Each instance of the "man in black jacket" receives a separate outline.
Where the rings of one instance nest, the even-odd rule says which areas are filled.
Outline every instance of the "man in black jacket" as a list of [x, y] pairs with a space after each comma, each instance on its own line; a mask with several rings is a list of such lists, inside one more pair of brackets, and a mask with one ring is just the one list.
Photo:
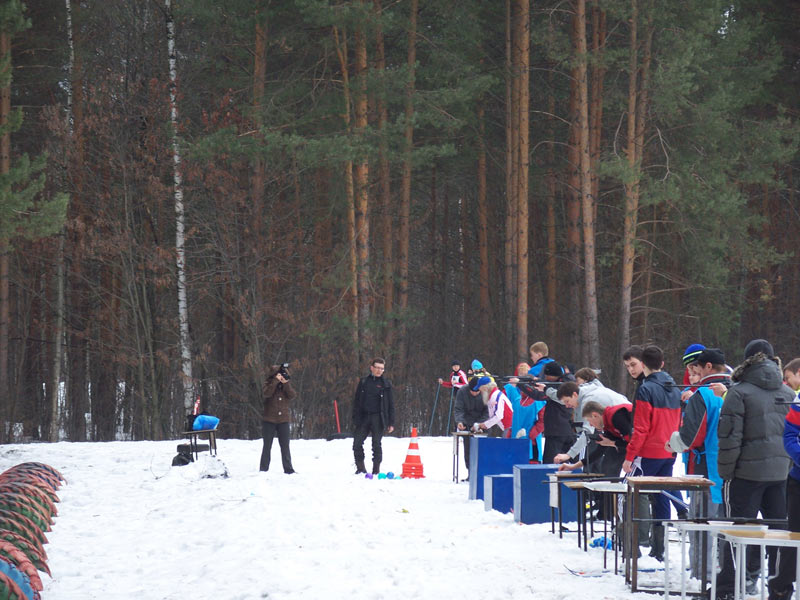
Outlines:
[[[484, 422], [489, 419], [488, 408], [483, 401], [480, 390], [477, 389], [477, 383], [480, 377], [473, 377], [468, 383], [460, 388], [456, 395], [454, 407], [454, 413], [457, 431], [464, 431], [472, 429], [475, 424]], [[464, 460], [468, 471], [470, 467], [470, 436], [463, 436], [464, 448]]]
[[[759, 511], [764, 519], [784, 519], [786, 515], [786, 479], [791, 462], [783, 446], [784, 419], [796, 394], [783, 383], [783, 374], [771, 345], [761, 338], [747, 343], [744, 362], [736, 368], [732, 376], [733, 385], [727, 390], [720, 412], [718, 430], [719, 445], [718, 470], [723, 481], [723, 498], [726, 508], [727, 517], [755, 518]], [[732, 598], [734, 590], [734, 566], [730, 548], [727, 544], [723, 546], [723, 566], [717, 577], [717, 598]], [[760, 561], [756, 548], [750, 547], [747, 552], [746, 569], [749, 589], [753, 591], [760, 569]], [[776, 547], [767, 547], [770, 558], [770, 574], [774, 573]]]
[[566, 453], [575, 441], [577, 436], [572, 425], [573, 409], [565, 406], [557, 400], [557, 386], [549, 385], [575, 381], [575, 377], [569, 373], [564, 373], [563, 369], [555, 360], [545, 364], [542, 370], [543, 382], [537, 382], [533, 385], [527, 384], [518, 385], [521, 392], [536, 400], [546, 400], [543, 417], [545, 445], [542, 460], [543, 464], [553, 464], [556, 454]]
[[382, 449], [381, 442], [384, 431], [391, 434], [394, 430], [394, 408], [392, 396], [391, 382], [383, 376], [385, 368], [385, 361], [381, 358], [374, 358], [370, 365], [370, 374], [359, 381], [356, 391], [353, 407], [354, 439], [353, 448], [356, 467], [356, 474], [366, 473], [365, 456], [363, 445], [367, 435], [371, 434], [373, 460], [372, 473], [377, 475], [380, 471], [380, 466], [382, 459]]

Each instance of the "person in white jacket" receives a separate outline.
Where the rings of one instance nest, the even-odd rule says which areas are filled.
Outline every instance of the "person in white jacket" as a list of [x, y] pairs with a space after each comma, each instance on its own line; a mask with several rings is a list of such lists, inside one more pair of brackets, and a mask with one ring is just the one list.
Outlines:
[[510, 433], [510, 429], [513, 417], [513, 408], [510, 401], [503, 391], [495, 385], [490, 378], [485, 376], [478, 379], [477, 386], [482, 394], [484, 404], [487, 406], [489, 418], [485, 421], [481, 423], [477, 423], [472, 427], [482, 431], [487, 431], [491, 437], [506, 437], [506, 432]]

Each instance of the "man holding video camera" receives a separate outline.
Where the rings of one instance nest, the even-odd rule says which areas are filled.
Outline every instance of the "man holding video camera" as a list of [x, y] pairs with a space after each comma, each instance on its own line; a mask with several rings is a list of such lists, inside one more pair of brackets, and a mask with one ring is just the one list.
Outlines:
[[296, 394], [290, 382], [289, 363], [272, 366], [267, 375], [263, 388], [264, 405], [262, 419], [262, 429], [263, 445], [260, 463], [260, 471], [269, 471], [271, 448], [275, 436], [277, 435], [281, 452], [283, 470], [287, 475], [295, 472], [292, 465], [289, 445], [291, 416], [290, 407], [290, 401], [294, 399]]

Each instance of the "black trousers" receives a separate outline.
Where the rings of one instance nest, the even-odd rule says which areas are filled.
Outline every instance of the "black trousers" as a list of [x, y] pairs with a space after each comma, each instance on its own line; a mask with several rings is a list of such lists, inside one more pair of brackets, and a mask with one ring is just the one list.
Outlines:
[[262, 432], [263, 444], [260, 462], [260, 471], [268, 471], [270, 464], [271, 446], [276, 435], [277, 435], [281, 452], [282, 464], [285, 473], [294, 473], [294, 470], [292, 465], [289, 444], [290, 434], [290, 428], [289, 423], [275, 423], [262, 421]]
[[[781, 547], [778, 552], [778, 566], [776, 576], [770, 580], [769, 585], [771, 590], [778, 592], [791, 591], [796, 577], [796, 552], [795, 548]], [[788, 527], [789, 531], [800, 532], [800, 481], [789, 476], [786, 487]]]
[[545, 442], [542, 463], [545, 464], [554, 464], [554, 458], [557, 454], [566, 453], [575, 441], [575, 436], [555, 436], [549, 437], [545, 436]]
[[467, 469], [469, 472], [470, 464], [470, 451], [471, 435], [462, 436], [463, 441], [464, 461]]
[[373, 464], [380, 464], [382, 460], [382, 448], [381, 444], [383, 433], [381, 414], [373, 414], [365, 415], [356, 427], [354, 434], [353, 446], [354, 456], [356, 462], [364, 460], [365, 456], [363, 445], [368, 435], [371, 435], [372, 441], [372, 452]]
[[[723, 483], [723, 500], [727, 517], [738, 517], [755, 518], [760, 511], [763, 519], [784, 519], [786, 515], [786, 480], [767, 482], [762, 482], [740, 479], [734, 479]], [[730, 544], [722, 544], [722, 567], [717, 577], [717, 595], [734, 591], [735, 581], [735, 568]], [[759, 549], [752, 546], [747, 548], [746, 569], [749, 579], [755, 578], [760, 570], [760, 562]], [[769, 561], [769, 572], [774, 574], [777, 548], [771, 545], [767, 550]], [[781, 528], [778, 526], [770, 526], [774, 528]]]

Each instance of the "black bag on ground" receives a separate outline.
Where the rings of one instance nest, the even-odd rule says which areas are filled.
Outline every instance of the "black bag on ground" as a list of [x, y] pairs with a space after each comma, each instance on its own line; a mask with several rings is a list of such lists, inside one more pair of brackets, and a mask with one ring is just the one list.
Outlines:
[[184, 466], [190, 464], [193, 460], [191, 453], [187, 452], [178, 452], [178, 454], [173, 458], [172, 462], [172, 466]]

